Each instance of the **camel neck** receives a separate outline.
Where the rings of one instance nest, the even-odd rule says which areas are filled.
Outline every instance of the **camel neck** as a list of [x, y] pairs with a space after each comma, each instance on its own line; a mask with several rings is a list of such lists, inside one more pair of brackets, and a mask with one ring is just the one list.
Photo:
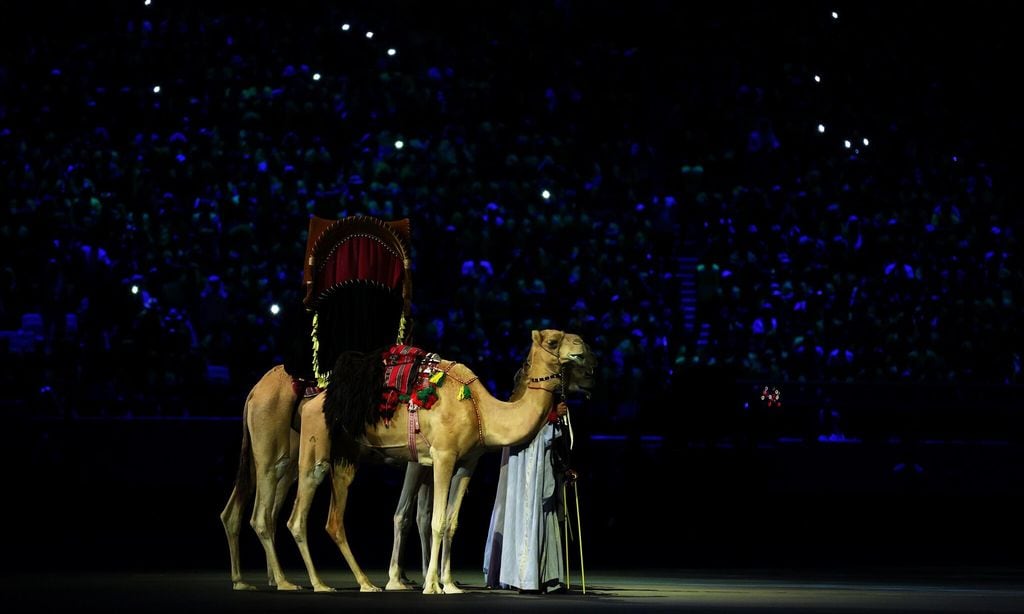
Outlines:
[[547, 416], [554, 402], [558, 381], [518, 384], [510, 402], [498, 401], [492, 397], [480, 399], [480, 413], [483, 424], [484, 444], [488, 447], [499, 447], [516, 445], [527, 443], [533, 439], [546, 422]]

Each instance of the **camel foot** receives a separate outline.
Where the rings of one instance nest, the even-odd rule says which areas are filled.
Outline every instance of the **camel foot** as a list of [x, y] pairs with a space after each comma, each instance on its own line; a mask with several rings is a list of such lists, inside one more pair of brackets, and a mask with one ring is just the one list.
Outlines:
[[331, 593], [336, 592], [336, 589], [332, 587], [322, 584], [313, 586], [314, 592], [321, 593]]
[[245, 582], [241, 581], [235, 581], [232, 586], [233, 590], [238, 591], [253, 591], [258, 590], [257, 587]]
[[456, 585], [458, 584], [454, 582], [443, 584], [443, 594], [462, 594], [466, 592]]
[[361, 584], [360, 588], [360, 592], [380, 592], [383, 590], [369, 582], [365, 584]]
[[277, 584], [277, 591], [298, 591], [302, 590], [302, 587], [291, 582], [287, 580], [283, 580]]
[[406, 591], [415, 588], [415, 585], [412, 583], [406, 583], [399, 579], [393, 579], [388, 582], [384, 590], [391, 591]]
[[443, 594], [440, 585], [436, 582], [425, 584], [422, 594]]

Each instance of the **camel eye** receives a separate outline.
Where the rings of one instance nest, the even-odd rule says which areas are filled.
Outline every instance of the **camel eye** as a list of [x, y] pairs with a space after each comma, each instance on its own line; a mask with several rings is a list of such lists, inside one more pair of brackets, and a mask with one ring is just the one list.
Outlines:
[[549, 347], [553, 348], [557, 347], [557, 341], [555, 340], [550, 340], [548, 343]]

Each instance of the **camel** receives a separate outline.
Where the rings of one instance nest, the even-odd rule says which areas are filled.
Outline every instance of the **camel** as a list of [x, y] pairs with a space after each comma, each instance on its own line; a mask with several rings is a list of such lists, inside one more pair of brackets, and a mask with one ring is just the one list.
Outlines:
[[[405, 537], [411, 524], [410, 513], [413, 503], [417, 503], [416, 522], [420, 538], [423, 574], [426, 578], [429, 561], [430, 537], [430, 510], [428, 506], [433, 494], [431, 468], [415, 462], [408, 462], [401, 494], [394, 518], [394, 529], [393, 548], [389, 568], [389, 581], [384, 590], [409, 590], [414, 586], [405, 576], [401, 558]], [[593, 353], [586, 352], [582, 366], [575, 362], [563, 363], [563, 393], [582, 393], [589, 399], [596, 363]], [[457, 492], [457, 485], [463, 481], [471, 479], [472, 469], [465, 466], [458, 466], [450, 484], [449, 497], [449, 511], [454, 503], [452, 493]], [[516, 377], [516, 382], [510, 397], [510, 403], [519, 400], [526, 392], [529, 379], [521, 370]], [[450, 548], [441, 548], [441, 569], [451, 569]], [[454, 579], [449, 579], [449, 583], [454, 583]]]
[[[226, 505], [220, 516], [228, 540], [233, 590], [255, 590], [254, 586], [242, 581], [239, 554], [239, 540], [242, 512], [247, 501], [256, 496], [250, 523], [259, 537], [266, 554], [269, 585], [281, 590], [297, 590], [301, 588], [286, 579], [277, 558], [274, 542], [277, 520], [286, 495], [297, 477], [298, 432], [293, 429], [293, 415], [300, 401], [293, 392], [291, 378], [280, 364], [268, 371], [248, 394], [243, 411], [243, 434], [238, 476]], [[432, 492], [432, 471], [417, 462], [409, 462], [394, 519], [394, 535], [387, 590], [409, 590], [413, 585], [405, 576], [400, 559], [406, 533], [411, 523], [410, 514], [413, 503], [417, 503], [417, 521], [422, 549], [422, 567], [425, 577], [429, 562], [429, 544], [428, 505]], [[583, 368], [566, 355], [561, 358], [570, 367], [563, 382], [566, 391], [589, 393], [593, 376], [594, 360], [588, 350]], [[463, 464], [453, 477], [449, 492], [457, 492], [457, 483], [468, 482], [472, 468]], [[528, 378], [519, 377], [510, 401], [518, 400], [525, 392]], [[448, 549], [442, 551], [444, 569], [450, 569]], [[360, 585], [361, 590], [372, 591], [377, 588], [368, 582]], [[322, 582], [314, 582], [314, 590], [330, 590]]]
[[[410, 414], [407, 403], [400, 403], [389, 425], [380, 422], [367, 426], [364, 433], [349, 434], [351, 442], [360, 448], [360, 457], [375, 457], [379, 460], [407, 462], [417, 457], [420, 464], [433, 467], [433, 486], [430, 559], [424, 581], [423, 594], [450, 594], [463, 592], [452, 579], [449, 556], [442, 571], [439, 567], [441, 546], [449, 551], [457, 527], [458, 513], [472, 471], [483, 452], [530, 441], [543, 426], [554, 397], [558, 392], [563, 362], [587, 365], [589, 349], [579, 336], [554, 330], [532, 331], [532, 346], [522, 372], [527, 379], [526, 390], [518, 401], [501, 402], [492, 396], [467, 366], [443, 359], [437, 367], [458, 384], [436, 387], [437, 400], [432, 408]], [[321, 394], [302, 404], [298, 456], [299, 464], [297, 496], [288, 526], [297, 543], [315, 590], [332, 590], [322, 582], [312, 562], [306, 540], [306, 521], [315, 490], [327, 476], [331, 477], [332, 494], [327, 529], [343, 554], [362, 591], [377, 590], [357, 563], [348, 543], [343, 521], [349, 487], [359, 464], [343, 460], [332, 461], [331, 449], [332, 443], [324, 412], [325, 395]], [[410, 443], [409, 426], [418, 419], [418, 436]], [[457, 468], [465, 470], [461, 479], [452, 483]]]

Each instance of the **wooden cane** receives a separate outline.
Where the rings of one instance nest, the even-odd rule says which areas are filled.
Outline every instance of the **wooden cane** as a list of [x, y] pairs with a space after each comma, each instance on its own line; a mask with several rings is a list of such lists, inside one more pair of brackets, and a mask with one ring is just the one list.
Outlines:
[[576, 508], [577, 522], [577, 541], [579, 546], [581, 569], [582, 593], [586, 595], [585, 570], [583, 556], [581, 518], [579, 504], [578, 488], [574, 481], [574, 491]]

